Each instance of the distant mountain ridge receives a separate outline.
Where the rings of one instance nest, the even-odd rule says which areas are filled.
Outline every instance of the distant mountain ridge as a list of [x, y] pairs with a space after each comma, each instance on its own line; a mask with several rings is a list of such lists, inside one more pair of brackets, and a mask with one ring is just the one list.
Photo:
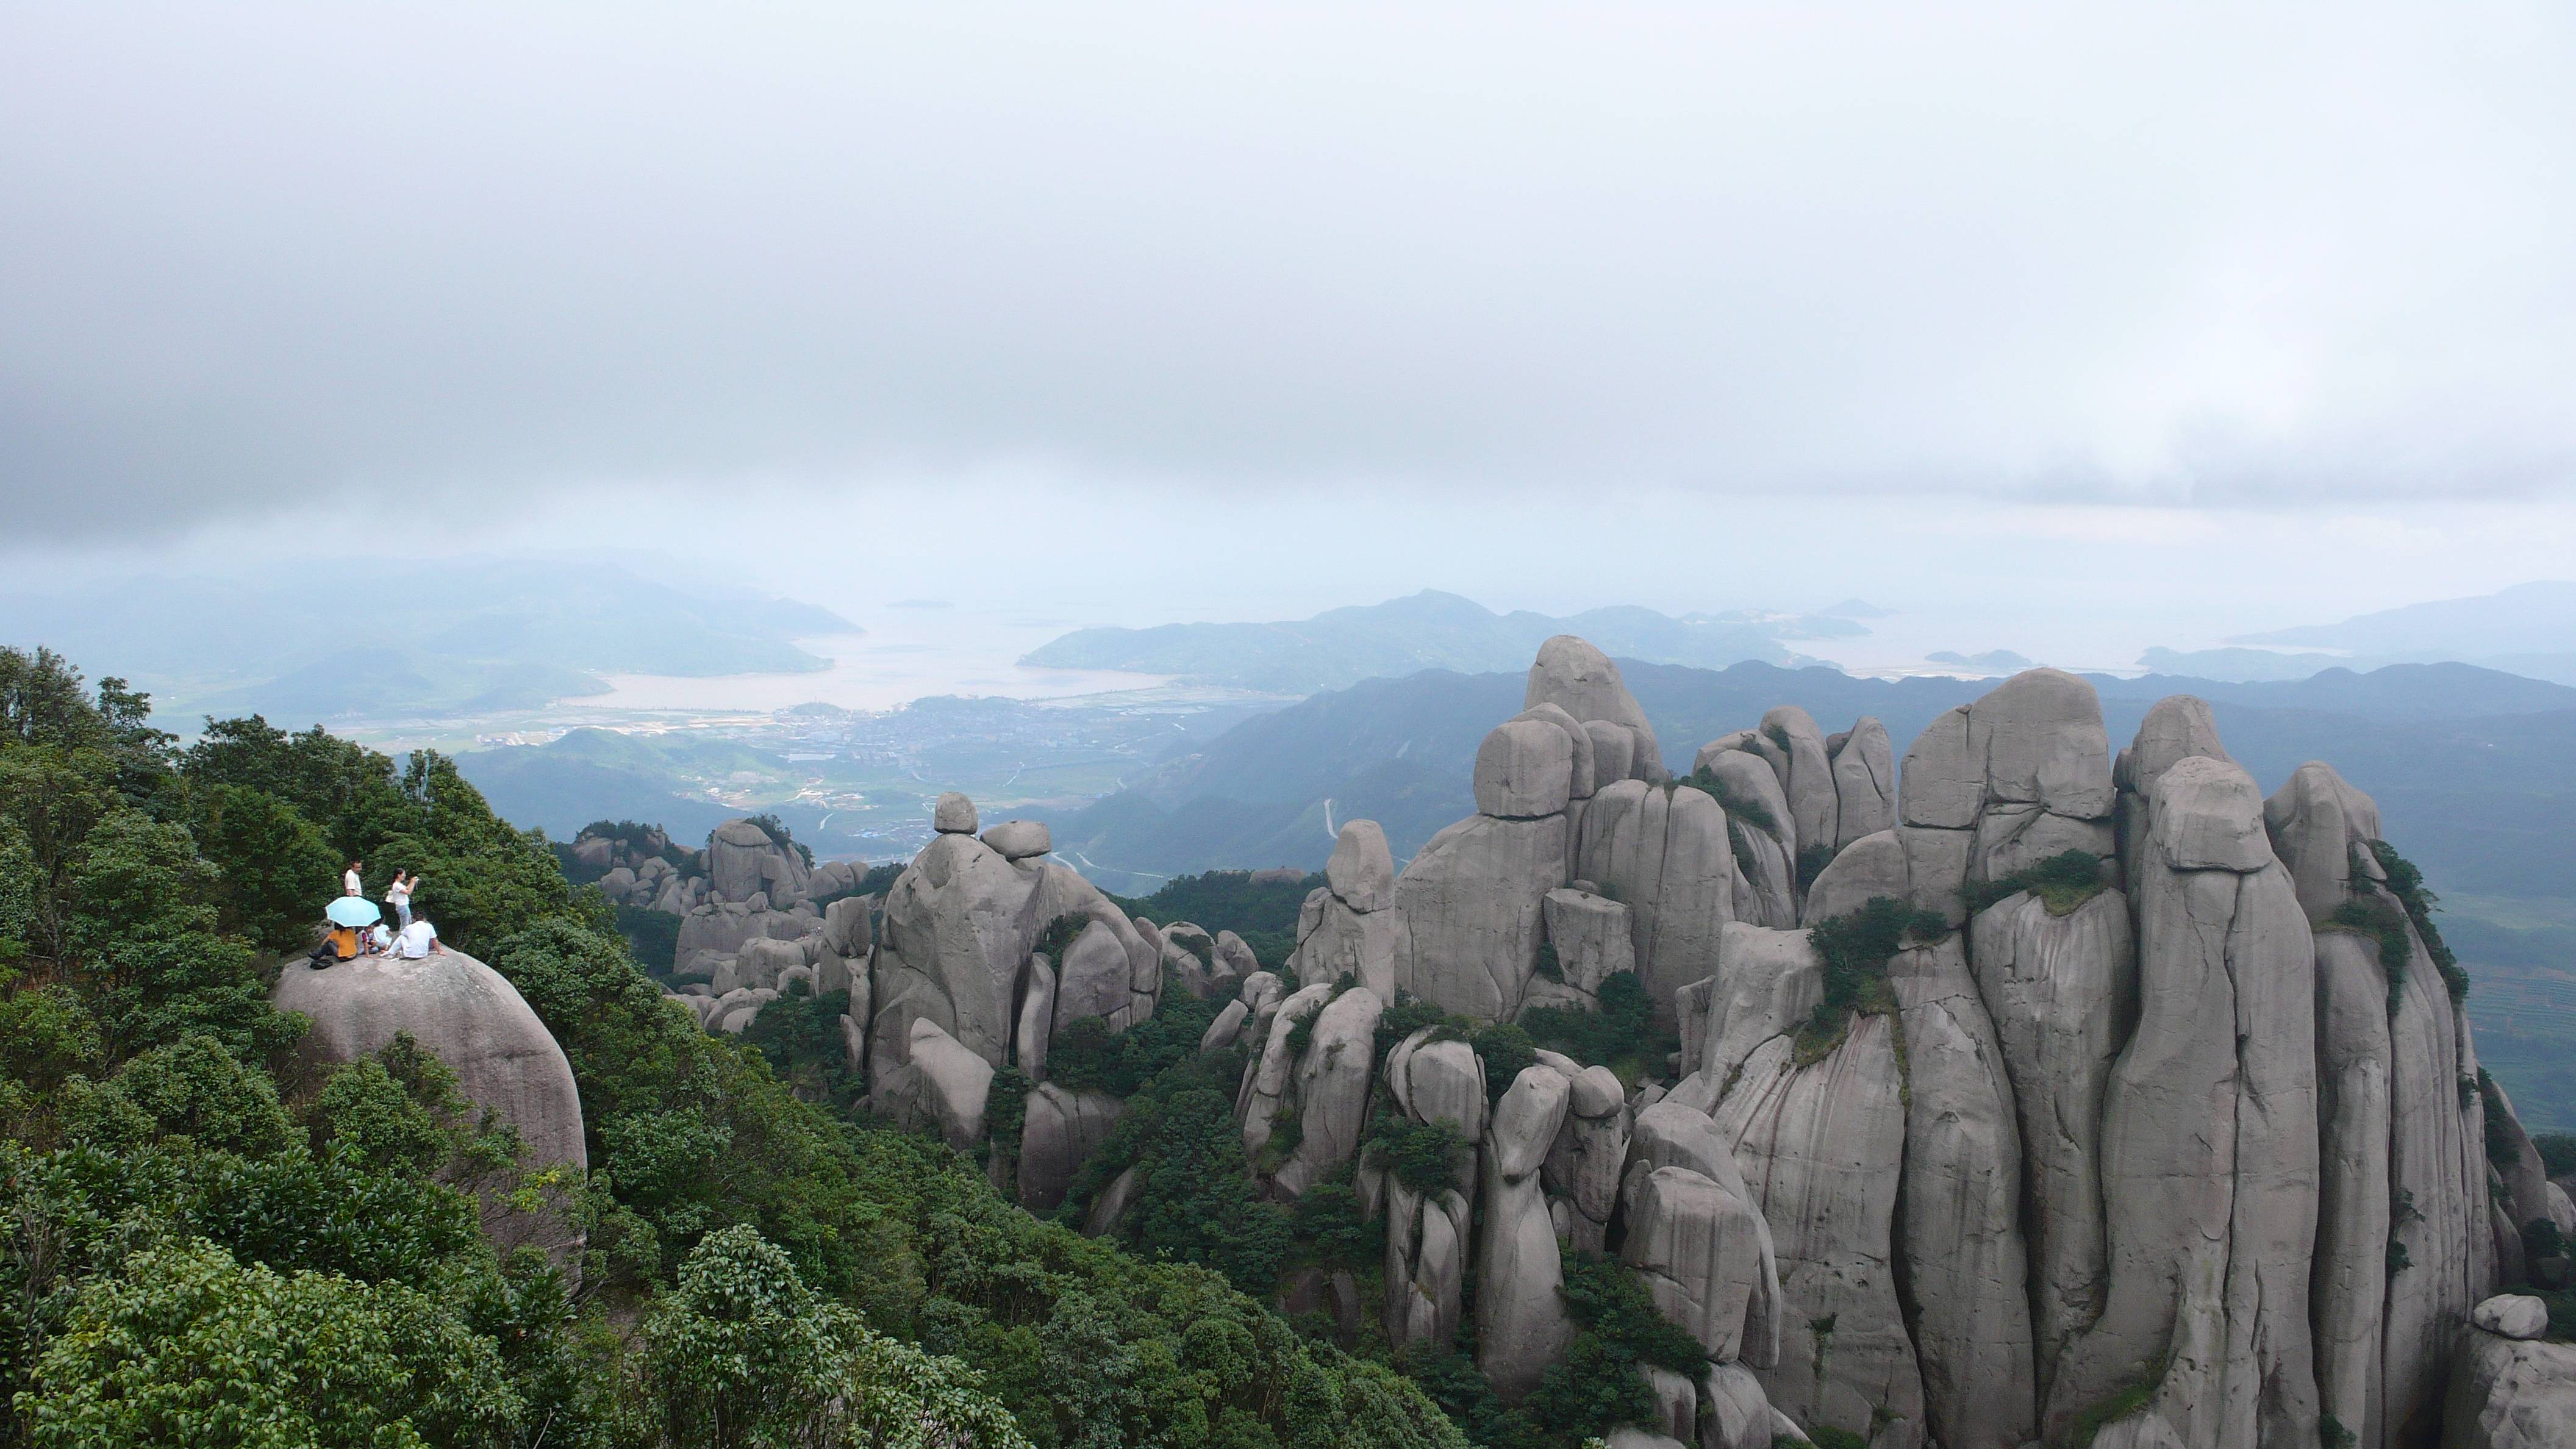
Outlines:
[[[2307, 759], [2331, 755], [2358, 787], [2375, 794], [2442, 884], [2496, 894], [2576, 895], [2576, 690], [2462, 664], [2392, 666], [2366, 675], [2337, 669], [2304, 681], [2247, 684], [2158, 676], [2132, 680], [2092, 674], [2112, 737], [2126, 739], [2155, 700], [2181, 692], [2210, 699], [2237, 759], [2271, 788]], [[1466, 780], [1483, 733], [1521, 708], [1523, 675], [1429, 671], [1401, 680], [1368, 680], [1244, 722], [1122, 792], [1053, 821], [1057, 841], [1122, 890], [1154, 877], [1222, 867], [1320, 866], [1333, 844], [1325, 820], [1377, 819], [1399, 861], [1472, 807]], [[1699, 743], [1758, 721], [1762, 710], [1783, 702], [1807, 708], [1830, 732], [1867, 713], [1885, 723], [1900, 753], [1935, 716], [1986, 693], [1994, 682], [1928, 675], [1888, 680], [1749, 662], [1714, 671], [1623, 660], [1619, 665], [1674, 762], [1686, 763]]]
[[1428, 590], [1384, 603], [1335, 609], [1302, 621], [1174, 624], [1141, 629], [1102, 627], [1069, 632], [1022, 657], [1021, 663], [1041, 667], [1105, 669], [1176, 676], [1189, 682], [1299, 695], [1351, 686], [1364, 679], [1404, 677], [1429, 668], [1475, 673], [1524, 667], [1539, 643], [1558, 633], [1578, 633], [1617, 657], [1716, 668], [1750, 660], [1785, 666], [1819, 662], [1795, 655], [1783, 641], [1859, 636], [1869, 631], [1849, 618], [1750, 611], [1672, 616], [1637, 606], [1610, 606], [1560, 618], [1523, 610], [1500, 615], [1459, 595]]
[[741, 591], [696, 591], [656, 582], [612, 561], [571, 558], [458, 561], [365, 560], [346, 575], [364, 587], [318, 589], [296, 578], [256, 584], [201, 579], [136, 578], [66, 596], [0, 595], [0, 642], [49, 645], [76, 658], [118, 658], [137, 685], [154, 692], [166, 715], [261, 713], [298, 726], [349, 715], [526, 709], [553, 699], [606, 692], [605, 673], [708, 675], [815, 671], [829, 663], [793, 645], [796, 638], [856, 631], [847, 620], [814, 605]]
[[2308, 625], [2230, 636], [2224, 648], [2184, 651], [2160, 647], [2145, 650], [2137, 662], [2157, 671], [2236, 681], [2301, 679], [2335, 666], [2365, 673], [2389, 664], [2449, 661], [2466, 663], [2561, 684], [2576, 685], [2576, 582], [2534, 581], [2480, 596], [2434, 601], [2355, 616], [2333, 624]]

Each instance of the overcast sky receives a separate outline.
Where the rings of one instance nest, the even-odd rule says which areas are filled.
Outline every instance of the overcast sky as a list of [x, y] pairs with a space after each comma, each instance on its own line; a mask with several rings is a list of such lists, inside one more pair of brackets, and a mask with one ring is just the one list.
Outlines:
[[396, 520], [421, 551], [568, 543], [655, 547], [843, 604], [976, 594], [1086, 622], [1272, 616], [1441, 585], [1508, 607], [1815, 605], [1853, 594], [2097, 634], [2095, 648], [2176, 642], [2576, 572], [2576, 41], [2568, 6], [2466, 2], [2404, 6], [1060, 6], [692, 6], [10, 5], [0, 28], [0, 566], [28, 579], [290, 554], [313, 537]]

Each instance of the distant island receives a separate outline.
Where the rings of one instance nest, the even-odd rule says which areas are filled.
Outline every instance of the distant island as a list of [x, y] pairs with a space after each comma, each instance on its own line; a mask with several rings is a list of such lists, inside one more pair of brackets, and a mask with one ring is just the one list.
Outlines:
[[1927, 662], [2001, 673], [2033, 667], [2034, 661], [2019, 653], [2006, 649], [1994, 649], [1973, 655], [1967, 655], [1957, 651], [1938, 651], [1925, 655]]
[[1500, 615], [1460, 595], [1430, 590], [1384, 603], [1332, 610], [1303, 621], [1174, 624], [1150, 628], [1088, 628], [1063, 635], [1021, 658], [1021, 664], [1043, 667], [1122, 670], [1175, 676], [1185, 681], [1297, 696], [1435, 668], [1477, 673], [1520, 669], [1541, 641], [1561, 633], [1580, 633], [1617, 657], [1712, 669], [1752, 660], [1791, 668], [1827, 663], [1791, 652], [1788, 642], [1861, 636], [1870, 631], [1851, 617], [1749, 610], [1669, 616], [1643, 607], [1615, 605], [1560, 618], [1523, 610]]

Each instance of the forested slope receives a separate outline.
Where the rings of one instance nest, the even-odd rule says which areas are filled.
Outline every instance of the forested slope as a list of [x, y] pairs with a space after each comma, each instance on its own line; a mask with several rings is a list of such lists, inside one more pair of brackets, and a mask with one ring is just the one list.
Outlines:
[[[255, 720], [218, 723], [184, 753], [149, 725], [147, 701], [110, 678], [92, 692], [61, 659], [0, 650], [0, 1191], [14, 1227], [0, 1258], [12, 1312], [0, 1321], [0, 1373], [13, 1402], [0, 1441], [47, 1445], [747, 1445], [984, 1443], [1458, 1444], [1457, 1431], [1404, 1379], [1317, 1344], [1204, 1268], [1139, 1262], [1002, 1204], [970, 1162], [925, 1139], [853, 1124], [793, 1093], [758, 1047], [700, 1031], [631, 965], [596, 894], [569, 888], [542, 836], [512, 829], [435, 753], [395, 761], [316, 731], [286, 736]], [[455, 1096], [453, 1074], [406, 1042], [327, 1071], [298, 1065], [302, 1021], [268, 1006], [280, 954], [299, 953], [344, 861], [363, 858], [372, 892], [398, 867], [427, 877], [419, 903], [446, 940], [508, 976], [563, 1045], [581, 1090], [591, 1171], [574, 1195], [588, 1244], [573, 1275], [529, 1249], [503, 1259], [477, 1230], [473, 1192], [525, 1188], [512, 1132]]]

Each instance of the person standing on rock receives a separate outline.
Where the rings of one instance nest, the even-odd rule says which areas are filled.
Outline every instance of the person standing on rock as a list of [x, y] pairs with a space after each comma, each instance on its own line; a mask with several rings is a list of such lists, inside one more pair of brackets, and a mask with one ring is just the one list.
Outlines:
[[352, 860], [344, 871], [343, 884], [345, 896], [356, 897], [363, 897], [363, 886], [361, 876], [363, 862], [359, 860]]
[[398, 919], [398, 929], [408, 929], [411, 923], [411, 895], [417, 884], [417, 879], [398, 869], [383, 901], [391, 906]]

